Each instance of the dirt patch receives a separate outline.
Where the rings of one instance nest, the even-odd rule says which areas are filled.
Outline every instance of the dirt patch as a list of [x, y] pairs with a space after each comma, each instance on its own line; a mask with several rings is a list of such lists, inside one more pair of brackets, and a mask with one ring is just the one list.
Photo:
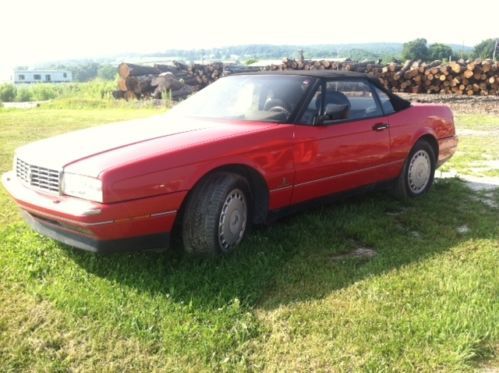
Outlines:
[[436, 179], [456, 178], [464, 182], [466, 186], [474, 192], [477, 192], [472, 197], [473, 199], [481, 202], [491, 208], [497, 209], [499, 206], [494, 196], [495, 190], [499, 189], [499, 177], [482, 177], [467, 175], [459, 175], [456, 171], [446, 172], [437, 171], [435, 175]]
[[480, 192], [481, 191], [489, 191], [494, 190], [499, 188], [499, 177], [471, 176], [473, 175], [461, 175], [454, 171], [444, 172], [437, 170], [435, 177], [438, 179], [457, 178], [464, 182], [468, 187], [474, 191]]
[[370, 259], [376, 256], [378, 254], [377, 253], [374, 249], [365, 247], [360, 247], [348, 253], [337, 255], [330, 258], [334, 261], [339, 261], [349, 259], [351, 258]]
[[466, 234], [470, 232], [470, 228], [466, 225], [463, 225], [458, 227], [457, 226], [456, 231], [461, 234]]
[[475, 197], [475, 200], [477, 200], [481, 202], [487, 206], [494, 209], [499, 209], [499, 205], [494, 197], [493, 191], [487, 191], [485, 192], [484, 192], [480, 195]]
[[450, 107], [454, 112], [465, 113], [474, 113], [478, 112], [484, 114], [486, 113], [499, 115], [499, 96], [472, 96], [425, 94], [419, 94], [397, 93], [400, 96], [413, 102], [428, 103], [442, 103], [450, 106]]
[[488, 191], [493, 190], [499, 188], [499, 178], [495, 177], [478, 177], [466, 175], [460, 175], [459, 178], [464, 181], [469, 188], [475, 191]]
[[457, 135], [460, 136], [467, 136], [488, 137], [499, 137], [499, 127], [498, 129], [486, 130], [481, 130], [463, 129], [457, 128]]
[[36, 102], [38, 101], [34, 101], [32, 102], [4, 102], [2, 103], [4, 108], [11, 109], [15, 108], [16, 109], [30, 109], [39, 107], [41, 103], [49, 102], [47, 101], [42, 101]]

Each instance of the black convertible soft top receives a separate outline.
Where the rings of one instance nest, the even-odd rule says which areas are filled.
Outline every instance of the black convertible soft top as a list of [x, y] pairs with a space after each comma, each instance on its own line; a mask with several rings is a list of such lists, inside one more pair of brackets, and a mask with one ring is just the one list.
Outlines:
[[410, 102], [404, 99], [385, 88], [377, 78], [364, 73], [347, 71], [325, 70], [288, 70], [286, 71], [262, 71], [258, 72], [234, 74], [235, 75], [284, 75], [305, 76], [323, 79], [348, 79], [352, 78], [361, 79], [366, 79], [389, 96], [390, 100], [395, 111], [400, 111], [411, 106]]

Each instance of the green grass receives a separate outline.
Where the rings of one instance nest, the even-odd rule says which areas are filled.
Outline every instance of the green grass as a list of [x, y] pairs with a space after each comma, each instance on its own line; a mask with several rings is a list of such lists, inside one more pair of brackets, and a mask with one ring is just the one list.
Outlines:
[[117, 89], [117, 82], [96, 79], [88, 82], [56, 83], [43, 83], [19, 85], [5, 84], [0, 84], [0, 93], [7, 89], [13, 93], [14, 97], [4, 97], [6, 94], [0, 95], [0, 100], [11, 101], [40, 101], [64, 98], [94, 99], [99, 100], [108, 99], [112, 97], [112, 92]]
[[[0, 258], [0, 366], [3, 371], [34, 370], [38, 371], [209, 370], [231, 371], [235, 370], [434, 371], [461, 371], [495, 364], [499, 338], [499, 275], [498, 211], [483, 202], [484, 197], [499, 203], [499, 191], [479, 195], [472, 193], [458, 180], [444, 180], [437, 183], [431, 193], [423, 198], [404, 203], [394, 200], [385, 193], [373, 193], [283, 219], [274, 225], [254, 231], [233, 256], [210, 261], [191, 260], [176, 252], [98, 256], [71, 249], [32, 232], [14, 218], [14, 205], [4, 194], [0, 195], [2, 222], [2, 254]], [[9, 169], [12, 150], [21, 143], [67, 130], [106, 121], [156, 113], [150, 110], [134, 111], [125, 109], [87, 110], [37, 110], [0, 112], [1, 170]], [[353, 259], [333, 260], [333, 256], [360, 246], [374, 248], [379, 255], [370, 260]], [[468, 233], [458, 233], [457, 227], [469, 227]]]
[[[0, 109], [0, 174], [12, 168], [13, 151], [19, 146], [38, 139], [45, 138], [61, 133], [104, 123], [137, 118], [160, 114], [164, 110], [156, 108], [135, 108], [131, 106], [110, 107], [105, 110], [97, 109], [92, 107], [84, 109], [67, 109], [53, 110], [52, 108], [43, 106], [39, 108], [26, 110], [14, 109]], [[10, 207], [10, 202], [3, 188], [0, 188], [0, 224], [2, 225], [19, 218], [16, 210]]]
[[498, 177], [499, 175], [499, 117], [491, 115], [482, 115], [462, 114], [456, 116], [456, 128], [463, 133], [459, 137], [459, 144], [458, 149], [451, 161], [442, 167], [442, 171], [447, 171], [454, 170], [461, 174]]
[[477, 136], [460, 136], [458, 150], [452, 160], [447, 164], [442, 167], [443, 171], [455, 170], [462, 174], [480, 176], [499, 176], [499, 131], [497, 137]]
[[459, 128], [473, 129], [478, 130], [499, 130], [499, 116], [492, 115], [488, 114], [456, 114], [455, 119], [456, 123]]

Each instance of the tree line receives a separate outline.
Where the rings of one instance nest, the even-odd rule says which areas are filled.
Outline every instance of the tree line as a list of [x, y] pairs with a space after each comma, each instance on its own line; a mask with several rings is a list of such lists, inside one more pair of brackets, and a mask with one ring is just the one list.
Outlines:
[[459, 53], [454, 50], [448, 45], [440, 43], [436, 43], [428, 45], [427, 40], [423, 38], [419, 38], [403, 44], [403, 47], [401, 57], [405, 60], [420, 60], [424, 61], [443, 60], [455, 60], [461, 58], [467, 59], [472, 58], [479, 58], [481, 59], [492, 58], [494, 50], [496, 47], [496, 39], [491, 38], [483, 41], [476, 45], [471, 53]]
[[[403, 44], [395, 43], [349, 44], [333, 44], [304, 46], [296, 45], [245, 45], [211, 49], [171, 50], [159, 53], [155, 53], [153, 57], [162, 57], [186, 62], [203, 61], [238, 60], [242, 63], [248, 63], [266, 59], [299, 58], [301, 51], [306, 59], [317, 58], [349, 58], [356, 61], [368, 60], [388, 63], [394, 60], [407, 59], [429, 61], [438, 60], [480, 58], [491, 58], [495, 45], [496, 39], [487, 39], [476, 45], [473, 49], [469, 48], [463, 49], [458, 46], [452, 46], [440, 43], [428, 44], [426, 40], [421, 38], [413, 40]], [[117, 66], [108, 62], [104, 63], [93, 61], [82, 61], [78, 63], [60, 64], [52, 64], [44, 67], [71, 71], [74, 81], [81, 82], [87, 82], [95, 79], [114, 80], [117, 75]]]

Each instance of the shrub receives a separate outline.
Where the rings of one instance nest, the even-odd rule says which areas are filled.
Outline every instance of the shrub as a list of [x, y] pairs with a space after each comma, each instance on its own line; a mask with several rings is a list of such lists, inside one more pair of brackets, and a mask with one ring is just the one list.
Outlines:
[[31, 101], [33, 100], [33, 96], [31, 91], [29, 88], [25, 87], [20, 87], [22, 88], [17, 89], [17, 92], [15, 100], [19, 102]]
[[17, 91], [15, 86], [12, 84], [3, 84], [1, 85], [0, 86], [0, 101], [3, 102], [11, 102], [15, 100]]
[[93, 81], [84, 83], [54, 84], [48, 84], [44, 83], [40, 84], [24, 85], [17, 87], [11, 84], [0, 85], [0, 101], [10, 102], [11, 101], [43, 101], [55, 99], [93, 100], [112, 99], [112, 93], [116, 88], [116, 82], [97, 79]]
[[254, 58], [250, 58], [248, 59], [243, 63], [246, 65], [250, 65], [254, 63], [258, 62], [258, 59]]
[[41, 101], [53, 99], [59, 96], [61, 92], [63, 87], [59, 87], [54, 84], [36, 84], [31, 86], [31, 91], [33, 100]]

